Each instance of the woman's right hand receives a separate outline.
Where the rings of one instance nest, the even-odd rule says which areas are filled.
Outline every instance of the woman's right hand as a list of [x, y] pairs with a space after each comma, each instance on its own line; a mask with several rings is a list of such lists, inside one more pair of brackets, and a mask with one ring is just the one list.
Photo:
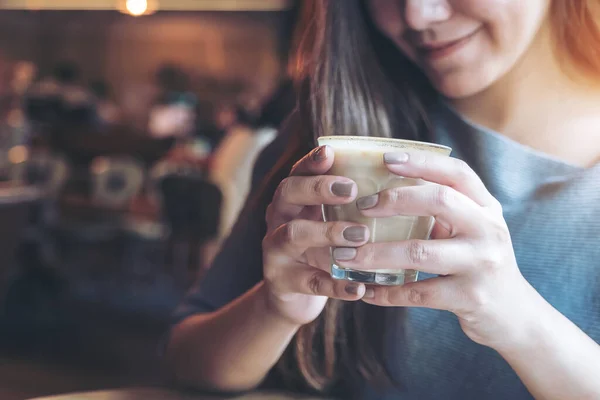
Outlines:
[[269, 308], [293, 323], [303, 325], [317, 318], [323, 309], [328, 298], [336, 298], [346, 300], [360, 300], [366, 291], [363, 284], [333, 279], [330, 274], [331, 261], [330, 247], [360, 247], [367, 242], [369, 234], [367, 226], [345, 222], [322, 222], [321, 205], [333, 205], [353, 203], [357, 195], [357, 185], [348, 178], [325, 175], [333, 165], [334, 153], [329, 147], [319, 147], [307, 155], [294, 166], [289, 177], [280, 183], [272, 202], [267, 209], [267, 233], [263, 241], [264, 280]]

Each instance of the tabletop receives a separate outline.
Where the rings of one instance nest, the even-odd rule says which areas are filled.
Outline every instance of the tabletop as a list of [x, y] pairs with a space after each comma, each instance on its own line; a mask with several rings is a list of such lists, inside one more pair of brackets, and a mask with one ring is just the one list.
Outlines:
[[29, 400], [319, 400], [318, 398], [297, 396], [289, 394], [270, 392], [251, 393], [232, 397], [223, 397], [212, 395], [204, 395], [158, 388], [133, 388], [131, 389], [113, 390], [78, 393], [67, 394], [33, 399]]
[[15, 185], [10, 183], [6, 183], [2, 182], [0, 185], [0, 206], [24, 203], [35, 201], [41, 198], [42, 194], [38, 189], [32, 186], [25, 186]]

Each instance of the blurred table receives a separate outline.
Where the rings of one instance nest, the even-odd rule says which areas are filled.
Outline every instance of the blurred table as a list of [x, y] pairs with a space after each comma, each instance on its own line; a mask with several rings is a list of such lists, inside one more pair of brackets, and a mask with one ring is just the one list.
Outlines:
[[49, 137], [50, 147], [66, 155], [70, 162], [75, 165], [88, 164], [97, 156], [132, 156], [147, 165], [151, 165], [164, 157], [176, 143], [175, 138], [153, 138], [142, 132], [137, 132], [126, 126], [117, 126], [105, 131], [99, 132], [90, 127], [82, 126], [61, 126], [45, 134]]
[[139, 388], [135, 389], [112, 390], [69, 394], [39, 398], [29, 400], [227, 400], [225, 399], [234, 400], [319, 400], [314, 397], [303, 397], [286, 394], [269, 392], [261, 393], [252, 393], [235, 397], [223, 397], [211, 395], [204, 395], [187, 393], [155, 388]]
[[19, 186], [9, 182], [0, 182], [0, 220], [3, 222], [0, 225], [0, 258], [2, 261], [2, 265], [0, 269], [0, 310], [4, 305], [6, 291], [17, 268], [17, 261], [16, 254], [18, 246], [30, 223], [31, 208], [34, 203], [42, 198], [42, 193], [34, 187], [28, 186]]
[[42, 194], [38, 189], [32, 186], [28, 186], [18, 185], [11, 182], [0, 182], [0, 206], [27, 203], [35, 202], [41, 198]]

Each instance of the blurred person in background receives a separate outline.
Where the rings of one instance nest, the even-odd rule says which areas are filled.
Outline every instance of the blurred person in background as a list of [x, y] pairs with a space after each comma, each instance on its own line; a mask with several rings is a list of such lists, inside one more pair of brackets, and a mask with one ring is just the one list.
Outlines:
[[190, 85], [188, 76], [181, 68], [168, 64], [160, 67], [156, 75], [156, 83], [158, 90], [158, 94], [150, 111], [148, 128], [151, 136], [159, 138], [162, 137], [188, 137], [196, 132], [197, 110], [198, 101], [196, 96], [190, 90]]
[[[274, 130], [279, 131], [286, 118], [293, 112], [296, 107], [296, 90], [293, 79], [287, 74], [280, 82], [263, 106], [260, 116], [257, 122], [257, 126], [264, 131]], [[254, 182], [257, 178], [260, 179], [266, 175], [272, 166], [268, 166], [264, 164], [255, 164], [254, 168], [252, 181]], [[278, 141], [273, 146], [269, 146], [267, 151], [275, 157], [279, 154], [285, 151], [286, 141]]]
[[[214, 153], [211, 172], [211, 177], [221, 187], [224, 198], [218, 242], [219, 246], [213, 246], [211, 251], [207, 251], [207, 262], [211, 261], [219, 247], [229, 234], [236, 221], [253, 185], [254, 177], [267, 172], [260, 169], [265, 166], [255, 164], [257, 157], [275, 138], [281, 125], [294, 109], [296, 105], [296, 96], [294, 82], [290, 73], [290, 49], [295, 47], [293, 36], [293, 30], [297, 25], [299, 17], [299, 8], [293, 7], [286, 18], [281, 50], [283, 70], [280, 79], [274, 83], [255, 81], [255, 90], [249, 91], [241, 97], [241, 107], [222, 107], [217, 115], [218, 126], [224, 132], [222, 141]], [[270, 152], [283, 150], [278, 148]]]
[[210, 178], [219, 188], [223, 196], [218, 234], [217, 238], [206, 245], [203, 253], [204, 265], [209, 266], [224, 240], [226, 239], [236, 221], [250, 191], [251, 187], [253, 167], [259, 154], [270, 144], [277, 135], [277, 131], [273, 114], [260, 119], [241, 107], [236, 107], [235, 116], [230, 120], [230, 125], [220, 143], [211, 156]]
[[216, 149], [221, 141], [225, 136], [228, 130], [237, 123], [237, 109], [236, 105], [228, 103], [223, 103], [215, 105], [210, 121], [212, 122], [202, 127], [202, 132], [208, 140], [212, 149]]
[[77, 64], [70, 62], [62, 62], [55, 67], [52, 78], [58, 86], [66, 111], [69, 112], [75, 110], [83, 109], [89, 107], [93, 104], [93, 97], [91, 91], [82, 84], [81, 70]]
[[31, 86], [37, 75], [37, 69], [34, 63], [26, 61], [17, 61], [11, 68], [12, 72], [10, 82], [10, 98], [5, 121], [7, 129], [3, 131], [3, 143], [2, 148], [5, 150], [20, 145], [25, 145], [29, 144], [31, 137], [30, 127], [27, 123], [27, 119], [24, 112], [25, 96]]
[[95, 98], [95, 107], [99, 124], [104, 127], [112, 126], [118, 124], [121, 120], [121, 115], [119, 107], [113, 98], [113, 94], [109, 84], [103, 80], [97, 80], [90, 83], [90, 88]]
[[[243, 213], [207, 275], [189, 295], [178, 312], [167, 352], [177, 381], [185, 385], [229, 392], [272, 386], [348, 399], [571, 399], [600, 399], [600, 248], [597, 241], [600, 234], [600, 112], [600, 10], [597, 0], [373, 0], [359, 1], [318, 0], [306, 2], [308, 22], [300, 51], [298, 107], [273, 144], [285, 150], [276, 158], [268, 152], [257, 163], [273, 167]], [[357, 184], [345, 178], [327, 175], [335, 156], [329, 147], [313, 149], [315, 135], [383, 136], [434, 142], [453, 147], [453, 158], [417, 153], [390, 152], [383, 158], [391, 174], [428, 180], [430, 185], [396, 188], [357, 200]], [[354, 204], [367, 216], [433, 215], [436, 221], [431, 240], [368, 244], [369, 227], [342, 222], [323, 223], [319, 205]], [[420, 282], [388, 287], [331, 279], [331, 247], [336, 263], [344, 267], [415, 269], [423, 273]]]
[[81, 73], [77, 64], [70, 62], [62, 62], [57, 64], [50, 76], [43, 78], [33, 85], [27, 93], [28, 115], [31, 119], [38, 121], [84, 124], [92, 124], [95, 116], [93, 95], [90, 90], [81, 83]]

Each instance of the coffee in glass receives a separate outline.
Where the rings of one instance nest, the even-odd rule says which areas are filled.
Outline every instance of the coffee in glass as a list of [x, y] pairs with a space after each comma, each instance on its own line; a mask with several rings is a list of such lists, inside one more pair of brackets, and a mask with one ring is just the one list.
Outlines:
[[[357, 199], [379, 193], [383, 190], [398, 187], [430, 184], [420, 179], [406, 178], [391, 173], [384, 163], [384, 154], [389, 152], [414, 151], [434, 152], [446, 156], [450, 156], [451, 148], [437, 144], [389, 138], [348, 136], [326, 136], [317, 138], [319, 146], [327, 145], [333, 149], [335, 155], [334, 164], [328, 175], [348, 177], [358, 185], [358, 194]], [[382, 218], [370, 218], [362, 215], [355, 202], [344, 205], [323, 205], [323, 216], [326, 221], [344, 221], [362, 224], [370, 229], [370, 242], [394, 242], [413, 239], [428, 239], [434, 224], [434, 218], [430, 216], [397, 216]], [[399, 285], [417, 280], [417, 271], [397, 269], [379, 269], [370, 265], [368, 270], [359, 270], [344, 268], [336, 265], [332, 257], [331, 275], [337, 279], [343, 279], [371, 284], [390, 285]]]

